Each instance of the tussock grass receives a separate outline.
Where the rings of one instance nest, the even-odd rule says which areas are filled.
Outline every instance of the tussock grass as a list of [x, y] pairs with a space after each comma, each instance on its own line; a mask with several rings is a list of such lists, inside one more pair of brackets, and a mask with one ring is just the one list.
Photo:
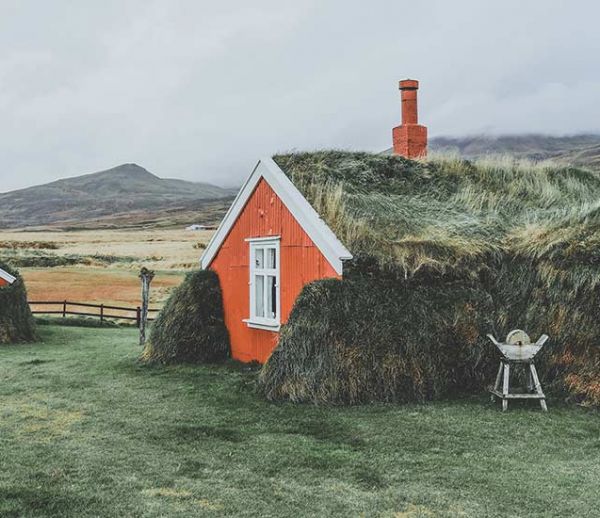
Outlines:
[[[345, 281], [307, 287], [282, 333], [280, 344], [262, 372], [263, 389], [269, 398], [302, 401], [353, 402], [367, 400], [431, 399], [458, 388], [484, 384], [492, 375], [491, 346], [474, 338], [493, 332], [502, 337], [513, 327], [525, 328], [533, 337], [545, 332], [553, 339], [541, 361], [545, 380], [583, 404], [600, 405], [600, 345], [600, 326], [595, 315], [600, 303], [600, 173], [543, 162], [536, 163], [507, 157], [493, 157], [471, 162], [452, 156], [435, 156], [416, 162], [393, 156], [331, 151], [282, 155], [274, 158], [356, 258], [345, 268]], [[361, 321], [361, 331], [354, 337], [344, 330]], [[386, 370], [383, 360], [399, 362], [395, 368]], [[363, 315], [374, 311], [374, 319], [365, 321]], [[463, 352], [466, 343], [478, 350]], [[311, 313], [311, 302], [320, 310]]]
[[211, 271], [197, 271], [187, 275], [182, 284], [176, 288], [152, 325], [150, 337], [143, 352], [142, 359], [147, 362], [176, 363], [182, 362], [197, 363], [211, 363], [227, 359], [230, 353], [229, 338], [224, 321], [222, 297], [217, 275]]

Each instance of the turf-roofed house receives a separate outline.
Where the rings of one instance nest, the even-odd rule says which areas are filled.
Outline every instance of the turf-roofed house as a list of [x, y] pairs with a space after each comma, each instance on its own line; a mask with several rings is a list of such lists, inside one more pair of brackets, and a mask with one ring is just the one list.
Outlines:
[[[295, 176], [296, 164], [301, 166], [304, 158], [300, 156], [279, 156], [261, 159], [243, 186], [202, 257], [201, 264], [204, 269], [211, 269], [217, 273], [221, 284], [226, 325], [230, 336], [232, 357], [245, 362], [256, 361], [264, 363], [277, 345], [281, 326], [287, 321], [296, 300], [305, 285], [314, 281], [327, 278], [342, 278], [345, 262], [353, 258], [352, 253], [336, 235], [319, 209], [324, 207], [314, 206], [307, 200], [306, 189], [311, 189], [306, 175]], [[402, 125], [393, 129], [394, 153], [409, 158], [423, 157], [426, 153], [427, 129], [417, 123], [417, 80], [400, 81], [402, 96]]]
[[498, 358], [486, 335], [505, 336], [511, 329], [525, 329], [531, 336], [550, 335], [550, 340], [535, 360], [549, 395], [560, 395], [582, 404], [600, 405], [600, 321], [597, 317], [600, 292], [600, 173], [551, 162], [532, 163], [509, 157], [490, 157], [471, 162], [454, 155], [427, 156], [427, 130], [417, 122], [417, 81], [400, 81], [402, 96], [402, 125], [394, 129], [392, 153], [329, 151], [282, 154], [259, 161], [201, 258], [202, 274], [221, 287], [223, 304], [210, 322], [226, 323], [232, 357], [245, 362], [260, 361], [259, 387], [267, 399], [301, 402], [348, 404], [376, 401], [426, 401], [462, 392], [481, 394], [494, 377]]

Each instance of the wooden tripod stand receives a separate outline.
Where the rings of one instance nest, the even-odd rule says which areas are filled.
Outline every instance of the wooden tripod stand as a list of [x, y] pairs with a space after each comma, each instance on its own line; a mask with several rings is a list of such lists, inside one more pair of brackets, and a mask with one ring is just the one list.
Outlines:
[[[539, 399], [542, 411], [547, 411], [546, 397], [542, 389], [534, 362], [534, 357], [548, 339], [548, 335], [542, 335], [536, 343], [532, 344], [527, 334], [519, 329], [509, 332], [505, 343], [499, 343], [491, 333], [487, 335], [500, 351], [502, 355], [494, 386], [490, 391], [492, 402], [497, 397], [501, 399], [503, 412], [508, 409], [508, 400], [513, 399]], [[510, 380], [511, 366], [527, 365], [527, 392], [510, 392]]]
[[[508, 401], [511, 399], [539, 399], [541, 407], [543, 411], [547, 411], [546, 398], [541, 386], [533, 360], [508, 360], [503, 358], [500, 363], [494, 387], [490, 390], [492, 401], [494, 401], [496, 397], [501, 398], [503, 411], [508, 410]], [[528, 364], [527, 383], [527, 393], [510, 393], [510, 377], [511, 365]]]

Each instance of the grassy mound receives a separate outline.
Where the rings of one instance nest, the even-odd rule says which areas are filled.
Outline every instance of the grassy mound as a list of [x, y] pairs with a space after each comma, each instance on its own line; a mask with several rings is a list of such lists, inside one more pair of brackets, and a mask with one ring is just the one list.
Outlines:
[[435, 398], [461, 387], [465, 379], [472, 384], [489, 371], [491, 353], [478, 330], [491, 324], [481, 320], [483, 312], [476, 312], [473, 308], [490, 306], [490, 300], [483, 291], [456, 281], [440, 285], [362, 280], [342, 281], [331, 279], [312, 283], [305, 288], [296, 303], [288, 325], [283, 328], [281, 342], [261, 372], [262, 387], [267, 398], [300, 401], [339, 403], [356, 403], [376, 401], [422, 401]]
[[[481, 387], [493, 379], [493, 346], [480, 340], [490, 331], [502, 339], [511, 328], [522, 327], [534, 338], [545, 332], [552, 338], [539, 360], [544, 382], [585, 404], [600, 405], [600, 325], [595, 315], [600, 303], [600, 179], [599, 173], [544, 163], [534, 164], [509, 159], [468, 162], [450, 157], [417, 162], [390, 156], [335, 151], [286, 155], [274, 158], [356, 258], [345, 267], [344, 281], [306, 287], [281, 335], [280, 344], [262, 371], [261, 382], [268, 398], [301, 401], [350, 402], [372, 400], [431, 399], [459, 387]], [[311, 299], [318, 312], [306, 301]]]
[[217, 275], [211, 271], [198, 271], [187, 275], [185, 280], [172, 294], [152, 326], [150, 336], [142, 356], [142, 360], [166, 363], [188, 362], [193, 363], [208, 363], [221, 361], [229, 357], [230, 350], [228, 333], [224, 321], [221, 289]]
[[18, 279], [12, 285], [0, 287], [0, 344], [24, 342], [30, 342], [36, 340], [37, 336], [34, 321], [27, 300], [26, 288], [23, 280], [16, 270], [14, 270], [4, 264], [0, 263], [0, 267]]

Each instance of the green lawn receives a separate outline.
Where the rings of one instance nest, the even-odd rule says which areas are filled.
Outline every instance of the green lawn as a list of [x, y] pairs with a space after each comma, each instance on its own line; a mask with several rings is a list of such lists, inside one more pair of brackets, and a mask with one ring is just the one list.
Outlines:
[[542, 414], [536, 405], [517, 405], [504, 415], [483, 395], [466, 400], [402, 406], [380, 405], [340, 408], [267, 404], [253, 393], [254, 373], [235, 365], [212, 367], [144, 367], [137, 364], [136, 332], [130, 329], [92, 329], [43, 326], [43, 344], [0, 348], [0, 516], [267, 516], [600, 516], [600, 414], [550, 401], [550, 413]]

